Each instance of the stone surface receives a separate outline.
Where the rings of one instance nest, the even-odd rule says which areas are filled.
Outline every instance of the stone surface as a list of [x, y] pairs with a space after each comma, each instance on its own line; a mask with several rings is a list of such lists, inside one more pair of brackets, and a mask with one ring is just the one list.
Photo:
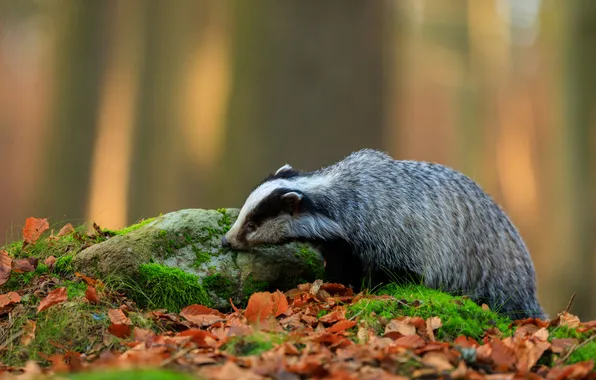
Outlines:
[[309, 246], [304, 244], [293, 243], [280, 246], [264, 246], [245, 252], [235, 252], [221, 247], [221, 238], [238, 215], [238, 209], [216, 210], [186, 209], [159, 216], [154, 220], [124, 235], [117, 235], [102, 243], [90, 247], [82, 251], [73, 258], [73, 268], [78, 272], [100, 277], [107, 281], [117, 280], [125, 284], [137, 278], [140, 266], [149, 263], [155, 263], [178, 268], [186, 272], [197, 276], [197, 280], [207, 292], [214, 307], [229, 307], [229, 297], [240, 304], [253, 292], [265, 288], [282, 290], [291, 288], [300, 282], [312, 281], [322, 276], [323, 261], [320, 255]]

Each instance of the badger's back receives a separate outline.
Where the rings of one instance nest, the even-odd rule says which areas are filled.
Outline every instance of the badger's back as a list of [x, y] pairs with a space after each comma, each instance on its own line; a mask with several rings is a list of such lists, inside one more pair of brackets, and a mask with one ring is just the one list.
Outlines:
[[462, 292], [476, 299], [483, 299], [493, 307], [504, 304], [505, 311], [526, 310], [523, 315], [543, 316], [536, 299], [534, 267], [526, 247], [518, 232], [502, 209], [472, 180], [463, 174], [442, 165], [413, 161], [394, 160], [384, 153], [372, 150], [362, 150], [351, 155], [336, 164], [309, 174], [310, 177], [324, 177], [328, 186], [317, 196], [321, 205], [343, 228], [355, 255], [361, 258], [365, 270], [390, 272], [402, 269], [419, 275], [427, 286], [453, 292]]

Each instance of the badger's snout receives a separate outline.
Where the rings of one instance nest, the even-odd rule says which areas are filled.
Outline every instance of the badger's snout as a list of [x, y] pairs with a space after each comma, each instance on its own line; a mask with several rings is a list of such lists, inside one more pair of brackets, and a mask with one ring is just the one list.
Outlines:
[[222, 239], [221, 244], [223, 248], [230, 248], [230, 244], [227, 239], [226, 236], [223, 236]]

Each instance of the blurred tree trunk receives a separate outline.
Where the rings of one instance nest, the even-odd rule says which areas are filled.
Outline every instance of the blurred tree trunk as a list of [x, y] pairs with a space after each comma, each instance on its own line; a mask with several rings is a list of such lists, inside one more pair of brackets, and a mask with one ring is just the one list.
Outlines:
[[390, 145], [382, 140], [386, 115], [385, 107], [387, 88], [393, 84], [387, 78], [389, 56], [387, 48], [391, 37], [387, 27], [389, 17], [393, 17], [389, 3], [385, 1], [343, 0], [321, 2], [297, 0], [280, 1], [262, 0], [256, 3], [239, 0], [233, 2], [232, 67], [232, 87], [221, 167], [210, 201], [225, 206], [240, 206], [252, 187], [265, 176], [287, 162], [299, 169], [310, 170], [329, 164], [360, 148], [383, 148]]
[[[185, 169], [185, 164], [188, 159], [185, 150], [185, 143], [180, 136], [184, 136], [182, 129], [183, 121], [179, 112], [182, 99], [184, 81], [189, 79], [183, 76], [185, 64], [193, 51], [191, 47], [203, 22], [205, 2], [192, 0], [178, 0], [175, 6], [166, 1], [144, 1], [146, 33], [139, 99], [131, 167], [135, 169], [131, 174], [129, 196], [129, 211], [130, 219], [134, 220], [172, 211], [182, 207], [190, 207], [191, 203], [185, 204], [182, 194], [188, 194], [188, 188], [198, 188], [196, 173]], [[186, 187], [179, 185], [184, 182]]]
[[573, 309], [582, 319], [594, 318], [596, 314], [596, 305], [594, 293], [596, 281], [593, 275], [596, 265], [596, 236], [593, 230], [596, 220], [596, 174], [591, 170], [596, 162], [596, 153], [594, 149], [596, 121], [596, 51], [594, 47], [596, 40], [596, 2], [589, 0], [574, 0], [568, 2], [567, 37], [565, 42], [567, 47], [565, 75], [563, 79], [566, 124], [563, 129], [566, 133], [563, 140], [566, 145], [566, 154], [562, 159], [566, 160], [566, 179], [562, 180], [567, 184], [566, 193], [568, 197], [572, 222], [570, 243], [566, 251], [559, 254], [568, 256], [568, 270], [560, 278], [558, 282], [563, 289], [562, 296], [570, 297], [573, 292], [577, 293]]
[[54, 77], [59, 79], [53, 83], [54, 89], [50, 130], [45, 145], [47, 149], [45, 164], [46, 168], [37, 193], [37, 215], [53, 217], [52, 222], [58, 222], [60, 218], [82, 218], [85, 212], [88, 195], [90, 162], [92, 157], [87, 153], [92, 150], [95, 129], [99, 88], [103, 67], [103, 36], [106, 6], [104, 2], [83, 2], [75, 0], [59, 1], [53, 8], [57, 33], [56, 73]]

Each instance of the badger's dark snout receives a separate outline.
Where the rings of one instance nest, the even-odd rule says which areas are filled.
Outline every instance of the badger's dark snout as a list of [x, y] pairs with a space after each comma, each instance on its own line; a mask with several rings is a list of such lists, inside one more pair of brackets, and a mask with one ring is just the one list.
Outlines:
[[230, 246], [230, 244], [224, 235], [222, 238], [221, 244], [223, 248], [229, 248]]

